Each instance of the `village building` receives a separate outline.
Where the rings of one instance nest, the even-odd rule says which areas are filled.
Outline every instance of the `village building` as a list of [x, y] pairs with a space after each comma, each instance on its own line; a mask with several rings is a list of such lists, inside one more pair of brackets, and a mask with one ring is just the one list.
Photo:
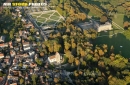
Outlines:
[[3, 58], [4, 58], [4, 54], [2, 53], [0, 53], [0, 59]]

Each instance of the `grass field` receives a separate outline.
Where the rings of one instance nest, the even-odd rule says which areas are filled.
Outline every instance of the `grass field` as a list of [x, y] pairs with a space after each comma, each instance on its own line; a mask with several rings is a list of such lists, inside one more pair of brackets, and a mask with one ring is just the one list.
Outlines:
[[63, 18], [62, 16], [57, 13], [59, 12], [52, 10], [54, 11], [47, 11], [43, 12], [45, 11], [41, 12], [34, 12], [30, 13], [33, 19], [34, 18], [37, 22], [37, 23], [39, 26], [43, 26], [45, 24], [57, 24], [55, 23], [63, 21], [62, 17]]
[[47, 20], [46, 22], [49, 24], [55, 24], [56, 22], [52, 20]]
[[119, 25], [119, 26], [123, 27], [124, 18], [124, 14], [116, 14], [114, 18], [113, 17], [113, 21]]
[[38, 19], [37, 17], [37, 21], [42, 22], [43, 22], [47, 19], [39, 17]]
[[[95, 39], [94, 41], [94, 45], [107, 44], [110, 50], [110, 48], [113, 44], [114, 48], [115, 53], [120, 53], [121, 50], [121, 53], [124, 57], [129, 58], [130, 58], [130, 40], [126, 39], [126, 36], [122, 35], [124, 34], [119, 33], [118, 34], [111, 37], [111, 38], [108, 36], [100, 37]], [[119, 46], [124, 46], [122, 48]]]
[[42, 14], [41, 17], [45, 17], [46, 18], [50, 16], [49, 14]]
[[51, 16], [50, 19], [58, 20], [60, 18], [57, 16]]
[[55, 16], [59, 16], [59, 15], [56, 11], [53, 15]]

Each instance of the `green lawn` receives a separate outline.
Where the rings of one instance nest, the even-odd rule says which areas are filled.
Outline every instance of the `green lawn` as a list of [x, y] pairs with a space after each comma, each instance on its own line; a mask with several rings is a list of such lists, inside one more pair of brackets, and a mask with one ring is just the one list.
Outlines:
[[37, 17], [37, 21], [42, 22], [43, 22], [47, 19], [39, 17], [38, 19]]
[[56, 12], [52, 15], [57, 16], [61, 16]]
[[114, 28], [113, 30], [109, 30], [105, 32], [103, 31], [98, 33], [98, 36], [109, 35], [111, 35], [123, 32], [123, 30], [121, 29], [116, 29]]
[[115, 17], [113, 19], [114, 22], [120, 26], [123, 27], [124, 18], [124, 14], [115, 14]]
[[51, 16], [50, 19], [57, 20], [59, 19], [59, 16]]
[[[130, 40], [126, 39], [126, 38], [123, 34], [119, 33], [118, 34], [111, 37], [111, 38], [108, 36], [100, 37], [95, 39], [94, 41], [94, 45], [107, 44], [109, 48], [109, 50], [112, 45], [114, 46], [114, 50], [116, 54], [121, 52], [122, 55], [127, 58], [130, 58]], [[119, 46], [124, 46], [122, 48]]]
[[42, 14], [40, 13], [35, 13], [30, 15], [34, 16], [38, 16]]
[[36, 15], [32, 15], [32, 16], [35, 20], [37, 17]]
[[39, 26], [43, 23], [37, 21], [38, 26]]
[[60, 22], [64, 21], [63, 20], [62, 17], [59, 21]]
[[47, 14], [43, 14], [39, 17], [43, 17], [47, 18], [51, 15]]
[[49, 13], [44, 13], [50, 15], [54, 12], [47, 12]]
[[49, 24], [55, 24], [56, 22], [57, 21], [50, 20], [45, 21]]

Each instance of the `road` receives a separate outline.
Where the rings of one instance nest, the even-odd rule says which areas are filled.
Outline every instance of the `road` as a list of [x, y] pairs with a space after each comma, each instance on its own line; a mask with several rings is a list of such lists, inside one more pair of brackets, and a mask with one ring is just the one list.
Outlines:
[[1, 85], [5, 85], [8, 81], [8, 78], [7, 78], [10, 72], [10, 68], [12, 67], [13, 63], [13, 61], [14, 57], [12, 57], [10, 58], [10, 62], [9, 69], [7, 71], [5, 80], [7, 80]]
[[[36, 23], [34, 19], [32, 19], [32, 17], [27, 13], [26, 13], [28, 18], [33, 24], [38, 30], [39, 28], [40, 33], [45, 41], [49, 40], [48, 39], [44, 32], [42, 31], [41, 27], [39, 27]], [[23, 9], [24, 9], [24, 8], [23, 7]]]
[[66, 70], [63, 70], [63, 71], [66, 75], [68, 77], [69, 81], [72, 85], [74, 85], [74, 84], [70, 77], [69, 78], [69, 74], [67, 74]]

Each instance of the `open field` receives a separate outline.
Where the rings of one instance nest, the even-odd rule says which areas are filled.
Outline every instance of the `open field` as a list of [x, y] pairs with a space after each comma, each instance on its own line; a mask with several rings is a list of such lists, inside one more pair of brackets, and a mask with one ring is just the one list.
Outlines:
[[63, 21], [64, 19], [58, 12], [54, 10], [52, 10], [48, 11], [36, 12], [31, 12], [30, 14], [34, 20], [35, 19], [37, 22], [38, 26], [43, 26], [45, 24], [54, 24], [54, 25], [58, 23], [59, 22]]
[[124, 18], [124, 14], [116, 14], [114, 18], [113, 17], [113, 21], [117, 23], [119, 26], [123, 27]]
[[57, 20], [60, 18], [57, 16], [51, 16], [50, 19]]
[[[96, 38], [94, 41], [94, 45], [107, 44], [110, 50], [110, 48], [113, 44], [115, 51], [114, 49], [115, 53], [120, 53], [120, 51], [122, 55], [127, 58], [130, 58], [130, 40], [126, 39], [126, 36], [124, 34], [120, 33], [117, 34], [111, 37], [107, 36], [101, 37]], [[122, 48], [119, 46], [124, 46]]]
[[47, 19], [45, 18], [39, 18], [41, 17], [37, 18], [37, 21], [42, 22], [43, 22]]

